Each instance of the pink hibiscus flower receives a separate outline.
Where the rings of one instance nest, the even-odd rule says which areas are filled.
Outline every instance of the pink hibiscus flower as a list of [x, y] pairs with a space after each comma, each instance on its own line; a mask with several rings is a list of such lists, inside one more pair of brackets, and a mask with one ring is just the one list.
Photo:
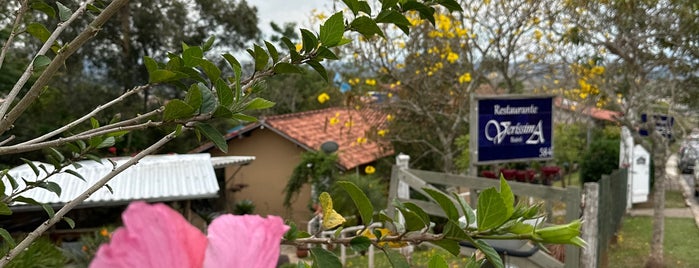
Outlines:
[[113, 268], [150, 267], [184, 268], [249, 267], [275, 267], [280, 253], [280, 241], [283, 234], [289, 229], [280, 217], [272, 216], [265, 218], [255, 215], [224, 215], [215, 219], [209, 227], [207, 236], [186, 221], [182, 215], [163, 204], [150, 205], [144, 202], [132, 202], [122, 215], [124, 226], [114, 231], [110, 244], [103, 244], [99, 249], [90, 267], [96, 268], [107, 267]]

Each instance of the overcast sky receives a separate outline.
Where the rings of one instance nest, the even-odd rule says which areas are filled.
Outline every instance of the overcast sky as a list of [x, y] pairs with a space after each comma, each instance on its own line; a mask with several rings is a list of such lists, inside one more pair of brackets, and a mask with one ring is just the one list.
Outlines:
[[308, 18], [311, 14], [311, 10], [315, 8], [328, 14], [332, 6], [332, 0], [247, 0], [248, 4], [256, 6], [258, 11], [258, 17], [260, 20], [259, 27], [264, 33], [271, 31], [269, 25], [271, 21], [273, 21], [282, 26], [285, 22], [296, 22], [299, 27], [309, 28], [310, 26]]

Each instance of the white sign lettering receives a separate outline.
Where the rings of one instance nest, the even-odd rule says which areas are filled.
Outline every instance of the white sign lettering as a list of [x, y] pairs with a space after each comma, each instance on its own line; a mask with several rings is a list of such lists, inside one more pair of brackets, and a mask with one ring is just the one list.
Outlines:
[[[525, 143], [528, 144], [542, 144], [546, 141], [543, 132], [543, 123], [541, 119], [537, 124], [522, 124], [518, 122], [516, 125], [512, 125], [511, 121], [507, 121], [499, 122], [493, 119], [488, 121], [485, 126], [485, 136], [488, 141], [491, 141], [495, 144], [501, 144], [504, 139], [508, 136], [512, 136], [516, 135], [521, 136], [529, 135]], [[521, 143], [523, 139], [520, 137], [510, 137], [510, 143]], [[495, 130], [495, 136], [491, 136], [489, 130], [493, 129]]]

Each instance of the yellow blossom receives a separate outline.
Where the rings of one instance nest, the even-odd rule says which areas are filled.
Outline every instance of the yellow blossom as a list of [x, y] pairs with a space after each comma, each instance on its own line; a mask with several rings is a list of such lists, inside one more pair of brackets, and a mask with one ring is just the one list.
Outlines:
[[365, 80], [365, 84], [366, 84], [370, 86], [375, 86], [376, 84], [376, 80], [374, 79], [367, 79]]
[[365, 137], [358, 137], [356, 141], [357, 144], [365, 144], [367, 142], [367, 138]]
[[335, 117], [332, 117], [331, 119], [330, 117], [329, 124], [332, 126], [338, 123], [339, 123], [339, 118]]
[[539, 30], [535, 30], [534, 32], [534, 36], [536, 40], [540, 40], [541, 39], [543, 35], [541, 31]]
[[601, 66], [596, 66], [591, 69], [591, 73], [595, 75], [600, 75], [604, 73], [605, 69], [605, 67]]
[[384, 137], [388, 132], [388, 130], [386, 129], [380, 129], [382, 130], [378, 130], [377, 133], [379, 136]]
[[472, 80], [471, 75], [469, 72], [467, 72], [463, 74], [458, 78], [459, 83], [461, 84], [470, 82]]
[[393, 115], [389, 114], [386, 116], [386, 120], [388, 121], [392, 121], [394, 119]]
[[[389, 98], [393, 97], [393, 94], [392, 93], [388, 93], [387, 96]], [[394, 84], [393, 84], [391, 85], [396, 85]]]
[[322, 104], [330, 99], [330, 96], [326, 93], [324, 92], [317, 97], [317, 101]]
[[344, 125], [345, 127], [349, 127], [353, 126], [353, 122], [350, 120], [346, 121], [345, 121]]
[[374, 167], [370, 165], [369, 165], [365, 167], [365, 173], [370, 175], [371, 174], [375, 173], [375, 171], [376, 171]]
[[451, 52], [450, 51], [447, 55], [447, 61], [451, 63], [452, 63], [456, 62], [459, 58], [459, 55], [455, 53]]
[[303, 46], [301, 43], [297, 43], [299, 44], [295, 44], [296, 51], [299, 52], [302, 50]]
[[110, 236], [109, 232], [106, 228], [102, 228], [100, 231], [100, 235], [103, 237], [108, 237]]

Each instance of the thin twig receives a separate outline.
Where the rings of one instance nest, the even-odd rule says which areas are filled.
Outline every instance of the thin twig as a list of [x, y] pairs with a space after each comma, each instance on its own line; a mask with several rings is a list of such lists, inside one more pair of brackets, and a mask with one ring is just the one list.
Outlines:
[[[75, 11], [68, 20], [58, 23], [59, 24], [36, 54], [34, 58], [45, 54], [51, 48], [58, 38], [59, 35], [74, 21], [83, 14], [89, 4], [93, 4], [94, 0], [88, 0]], [[33, 61], [28, 64], [28, 65], [24, 72], [6, 98], [4, 103], [0, 107], [0, 118], [3, 118], [16, 97], [27, 82], [34, 71]]]
[[[28, 73], [25, 71], [26, 78], [20, 78], [10, 94], [0, 108], [0, 135], [10, 129], [19, 116], [38, 98], [44, 87], [48, 85], [53, 76], [64, 64], [68, 57], [69, 57], [97, 34], [102, 26], [128, 2], [128, 0], [113, 0], [93, 21], [93, 22], [68, 44], [63, 47], [56, 56], [36, 80], [29, 90], [14, 107], [8, 113], [7, 110], [14, 100], [31, 73], [33, 68], [28, 68]], [[18, 89], [17, 85], [22, 85]]]
[[29, 8], [27, 0], [23, 0], [25, 1], [21, 1], [20, 7], [16, 14], [15, 20], [12, 27], [12, 30], [0, 53], [0, 69], [1, 69], [8, 50], [12, 43], [14, 38], [18, 34], [17, 30], [22, 19]]
[[142, 85], [134, 88], [126, 92], [120, 96], [109, 102], [103, 105], [100, 105], [93, 110], [93, 111], [74, 121], [53, 131], [31, 140], [18, 144], [16, 146], [27, 145], [32, 144], [44, 141], [48, 139], [64, 132], [76, 126], [81, 123], [86, 121], [100, 112], [113, 105], [122, 101], [128, 97], [150, 87], [149, 85]]
[[0, 259], [0, 268], [7, 264], [21, 252], [26, 248], [36, 239], [55, 224], [61, 221], [66, 214], [77, 206], [98, 190], [103, 187], [113, 178], [128, 168], [134, 165], [146, 156], [153, 153], [163, 146], [168, 142], [176, 137], [177, 132], [173, 131], [155, 143], [139, 153], [120, 166], [116, 167], [109, 173], [78, 196], [69, 202], [58, 211], [57, 211], [53, 217], [43, 223], [30, 233], [15, 247], [8, 252], [4, 258]]

